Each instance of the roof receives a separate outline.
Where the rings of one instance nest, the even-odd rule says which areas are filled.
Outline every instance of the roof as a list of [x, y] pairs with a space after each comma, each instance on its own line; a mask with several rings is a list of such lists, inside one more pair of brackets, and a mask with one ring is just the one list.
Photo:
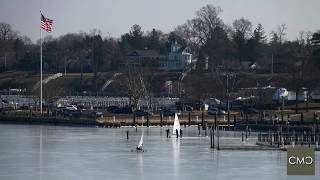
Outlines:
[[154, 50], [133, 50], [132, 52], [127, 55], [130, 56], [136, 56], [151, 57], [165, 57], [165, 56], [160, 54]]

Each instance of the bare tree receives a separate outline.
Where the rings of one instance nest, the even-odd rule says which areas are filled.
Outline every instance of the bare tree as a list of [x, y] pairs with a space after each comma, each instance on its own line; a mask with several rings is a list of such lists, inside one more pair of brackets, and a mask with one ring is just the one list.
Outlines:
[[129, 65], [128, 63], [127, 68], [128, 68], [127, 77], [127, 81], [128, 95], [130, 99], [130, 104], [133, 104], [133, 108], [136, 109], [138, 108], [138, 103], [141, 97], [142, 98], [146, 93], [146, 88], [145, 88], [143, 76], [141, 67], [137, 65]]
[[6, 23], [0, 23], [0, 40], [12, 40], [17, 37], [17, 32], [13, 31], [10, 24]]
[[219, 26], [223, 28], [224, 25], [221, 18], [219, 16], [222, 11], [221, 7], [217, 7], [212, 5], [206, 5], [196, 12], [196, 17], [192, 19], [187, 21], [188, 22], [184, 24], [177, 27], [175, 31], [177, 32], [177, 34], [184, 38], [188, 40], [189, 44], [194, 44], [198, 46], [202, 46], [205, 45], [213, 33], [215, 28]]
[[235, 35], [240, 36], [245, 39], [249, 38], [250, 35], [251, 37], [252, 28], [252, 24], [248, 19], [240, 18], [241, 19], [237, 19], [233, 22], [232, 26], [233, 25]]
[[0, 23], [0, 58], [3, 58], [4, 60], [4, 65], [6, 69], [8, 59], [9, 60], [12, 60], [12, 58], [11, 59], [7, 57], [15, 57], [14, 56], [14, 41], [17, 36], [17, 32], [13, 31], [10, 24], [6, 23]]
[[308, 31], [307, 32], [305, 31], [300, 31], [298, 37], [297, 36], [297, 40], [299, 44], [299, 45], [304, 46], [310, 46], [311, 44], [312, 36], [312, 32]]
[[53, 107], [53, 102], [63, 95], [64, 94], [64, 90], [63, 83], [65, 82], [58, 80], [54, 80], [44, 85], [43, 90], [43, 97], [46, 103], [47, 114], [48, 116]]
[[279, 43], [282, 44], [285, 39], [287, 27], [286, 24], [282, 24], [277, 27], [277, 31], [276, 32], [279, 38]]
[[241, 61], [247, 60], [246, 47], [249, 36], [251, 36], [252, 26], [251, 22], [249, 20], [242, 18], [238, 19], [236, 19], [233, 23], [233, 27], [234, 31], [232, 36], [233, 38], [233, 40], [238, 47], [238, 51], [239, 51], [237, 54], [238, 59]]

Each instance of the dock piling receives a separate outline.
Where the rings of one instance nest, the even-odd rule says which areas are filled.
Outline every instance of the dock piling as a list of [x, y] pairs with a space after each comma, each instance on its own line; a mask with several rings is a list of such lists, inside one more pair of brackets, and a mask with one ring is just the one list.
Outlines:
[[126, 131], [127, 141], [129, 138], [129, 131], [128, 130]]
[[189, 110], [188, 115], [188, 126], [191, 126], [191, 112]]
[[160, 116], [160, 126], [163, 127], [163, 113], [161, 111]]
[[242, 142], [244, 142], [244, 132], [242, 130]]
[[213, 134], [211, 129], [210, 132], [210, 148], [213, 149]]

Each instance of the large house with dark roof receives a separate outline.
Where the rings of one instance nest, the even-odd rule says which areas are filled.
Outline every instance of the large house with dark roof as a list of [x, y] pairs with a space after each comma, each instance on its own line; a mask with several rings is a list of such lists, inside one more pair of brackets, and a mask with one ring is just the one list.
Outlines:
[[163, 71], [177, 71], [186, 69], [187, 67], [191, 67], [192, 54], [190, 53], [188, 48], [184, 48], [180, 46], [176, 41], [175, 43], [171, 45], [171, 51], [167, 54], [169, 55], [164, 55], [160, 54], [154, 50], [134, 50], [130, 52], [127, 56], [125, 64], [133, 66], [134, 65], [151, 66]]
[[157, 67], [159, 66], [159, 62], [165, 60], [167, 56], [163, 55], [159, 54], [159, 53], [153, 50], [134, 50], [128, 54], [127, 57], [127, 63], [131, 65], [151, 65]]

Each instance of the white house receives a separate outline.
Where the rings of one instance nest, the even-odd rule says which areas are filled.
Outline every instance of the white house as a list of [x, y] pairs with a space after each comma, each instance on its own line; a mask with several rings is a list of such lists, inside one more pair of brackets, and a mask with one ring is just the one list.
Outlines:
[[191, 68], [192, 59], [192, 55], [189, 50], [188, 48], [184, 48], [180, 46], [177, 42], [176, 42], [171, 45], [171, 51], [169, 52], [167, 60], [163, 61], [160, 61], [159, 65], [159, 69], [162, 70], [166, 71], [177, 70], [182, 70], [188, 67], [189, 65]]

